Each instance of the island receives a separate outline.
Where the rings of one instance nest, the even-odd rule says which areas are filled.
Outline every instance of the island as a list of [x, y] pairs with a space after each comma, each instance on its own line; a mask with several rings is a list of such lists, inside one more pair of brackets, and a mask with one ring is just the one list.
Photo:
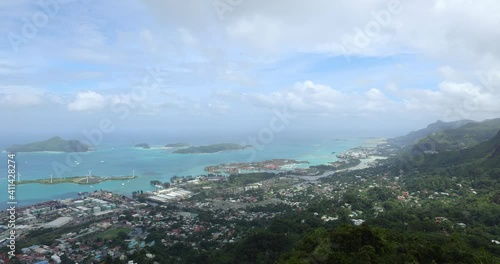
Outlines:
[[136, 144], [135, 147], [147, 149], [151, 148], [150, 147], [147, 143], [139, 143], [141, 144]]
[[216, 144], [204, 146], [191, 146], [187, 148], [179, 149], [178, 149], [172, 152], [174, 153], [181, 154], [195, 154], [214, 153], [223, 151], [238, 150], [239, 150], [251, 147], [250, 145], [243, 146], [243, 145], [236, 144], [230, 143], [223, 143], [221, 144]]
[[6, 148], [6, 151], [14, 153], [21, 152], [40, 152], [44, 151], [59, 152], [86, 152], [90, 150], [90, 147], [77, 140], [65, 140], [60, 137], [56, 136], [44, 141], [35, 142], [22, 145], [23, 144], [17, 144]]
[[292, 169], [294, 165], [305, 163], [310, 163], [306, 161], [300, 161], [292, 159], [273, 159], [259, 162], [255, 162], [245, 163], [243, 162], [239, 163], [221, 164], [213, 166], [206, 166], [204, 170], [210, 173], [215, 173], [238, 174], [242, 172], [258, 172], [273, 171], [288, 170]]
[[191, 144], [183, 143], [175, 143], [171, 144], [168, 144], [163, 147], [170, 148], [174, 148], [189, 147], [190, 145]]
[[35, 183], [42, 184], [58, 184], [65, 183], [88, 184], [97, 184], [106, 181], [128, 180], [137, 178], [137, 176], [116, 176], [112, 177], [94, 176], [80, 176], [60, 178], [54, 178], [27, 180], [17, 181], [17, 184], [31, 184]]

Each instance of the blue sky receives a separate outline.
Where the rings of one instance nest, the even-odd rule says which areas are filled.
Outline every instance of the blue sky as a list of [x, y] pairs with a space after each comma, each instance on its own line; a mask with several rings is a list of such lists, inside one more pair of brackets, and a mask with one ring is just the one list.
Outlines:
[[[187, 0], [183, 1], [137, 0], [113, 1], [75, 0], [53, 0], [33, 1], [0, 1], [0, 30], [3, 36], [0, 40], [0, 117], [9, 129], [2, 132], [5, 137], [20, 135], [43, 137], [56, 134], [79, 138], [83, 130], [95, 128], [104, 117], [111, 119], [121, 133], [138, 130], [147, 133], [185, 134], [193, 132], [234, 135], [243, 135], [264, 129], [278, 110], [285, 107], [297, 115], [286, 127], [286, 133], [321, 133], [369, 136], [392, 136], [419, 128], [437, 120], [482, 119], [499, 117], [500, 52], [498, 31], [500, 4], [494, 1], [452, 1], [432, 0], [416, 3], [395, 0], [323, 1], [298, 1], [293, 6], [286, 0], [267, 1]], [[119, 110], [120, 106], [128, 108], [126, 117]]]

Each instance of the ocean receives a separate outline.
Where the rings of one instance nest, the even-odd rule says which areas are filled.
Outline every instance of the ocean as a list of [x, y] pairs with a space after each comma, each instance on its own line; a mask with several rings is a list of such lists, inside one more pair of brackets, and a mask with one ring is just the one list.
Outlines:
[[[133, 191], [141, 190], [146, 191], [155, 189], [149, 184], [151, 180], [169, 181], [174, 175], [181, 176], [195, 176], [208, 174], [204, 171], [205, 166], [236, 162], [260, 161], [279, 158], [292, 159], [311, 162], [300, 166], [325, 164], [336, 160], [335, 153], [343, 152], [354, 147], [368, 144], [368, 139], [332, 139], [321, 140], [272, 142], [259, 150], [253, 149], [220, 152], [209, 154], [176, 154], [171, 152], [175, 149], [164, 148], [160, 145], [151, 145], [151, 149], [145, 149], [135, 148], [130, 142], [124, 143], [115, 142], [100, 145], [95, 151], [75, 154], [61, 153], [18, 153], [16, 157], [17, 171], [21, 180], [40, 179], [50, 179], [50, 174], [54, 177], [62, 177], [85, 176], [91, 170], [93, 175], [108, 177], [117, 176], [132, 175], [133, 171], [138, 178], [124, 181], [107, 181], [93, 185], [80, 185], [71, 183], [61, 184], [24, 184], [16, 186], [16, 199], [18, 207], [25, 206], [49, 200], [77, 197], [78, 192], [92, 191], [101, 189], [111, 191], [125, 195], [131, 195]], [[0, 166], [0, 176], [0, 195], [0, 210], [7, 209], [7, 166]], [[2, 153], [6, 161], [8, 153]]]

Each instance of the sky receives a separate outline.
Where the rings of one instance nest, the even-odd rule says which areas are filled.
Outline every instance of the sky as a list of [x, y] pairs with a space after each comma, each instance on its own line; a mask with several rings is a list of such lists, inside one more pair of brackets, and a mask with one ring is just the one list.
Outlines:
[[450, 121], [464, 119], [481, 120], [500, 117], [500, 30], [500, 2], [492, 0], [430, 0], [416, 1], [382, 0], [310, 0], [304, 1], [276, 0], [272, 1], [254, 0], [132, 0], [110, 1], [81, 0], [0, 1], [0, 116], [3, 141], [19, 137], [42, 138], [55, 135], [80, 138], [98, 131], [104, 134], [162, 135], [166, 137], [211, 135], [229, 139], [253, 135], [278, 134], [350, 136], [395, 136], [424, 127], [437, 120]]

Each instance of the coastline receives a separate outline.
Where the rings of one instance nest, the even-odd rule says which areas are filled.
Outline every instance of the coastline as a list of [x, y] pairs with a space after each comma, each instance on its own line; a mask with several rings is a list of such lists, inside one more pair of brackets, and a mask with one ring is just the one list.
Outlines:
[[362, 144], [337, 155], [339, 160], [346, 159], [359, 159], [360, 163], [351, 167], [346, 168], [342, 169], [332, 170], [328, 170], [324, 171], [321, 175], [303, 175], [291, 174], [287, 176], [289, 176], [298, 178], [309, 181], [315, 181], [322, 178], [332, 176], [338, 172], [358, 170], [369, 168], [374, 166], [374, 161], [386, 159], [389, 157], [378, 155], [381, 154], [377, 152], [377, 146], [383, 144], [387, 142], [387, 138], [373, 138], [367, 140]]
[[[139, 148], [135, 148], [126, 143], [119, 145], [110, 145], [105, 148], [98, 149], [85, 154], [79, 164], [71, 164], [70, 170], [72, 175], [85, 175], [89, 169], [101, 175], [131, 175], [132, 170], [141, 174], [139, 178], [125, 182], [108, 180], [93, 184], [80, 184], [72, 182], [62, 182], [50, 184], [50, 178], [46, 176], [55, 173], [52, 164], [57, 163], [66, 166], [66, 155], [56, 155], [64, 153], [46, 153], [42, 152], [36, 153], [32, 152], [19, 155], [17, 161], [19, 168], [21, 182], [17, 193], [24, 205], [35, 202], [45, 201], [66, 197], [71, 193], [76, 193], [89, 190], [89, 186], [94, 186], [90, 189], [103, 189], [113, 191], [125, 195], [130, 195], [134, 191], [140, 190], [149, 191], [154, 189], [149, 182], [153, 179], [168, 182], [172, 176], [195, 176], [208, 174], [203, 170], [207, 166], [221, 164], [229, 161], [240, 162], [246, 162], [252, 153], [251, 149], [242, 153], [231, 151], [221, 151], [213, 155], [209, 153], [204, 155], [196, 154], [170, 155], [170, 150], [175, 148], [162, 147], [157, 150], [149, 151], [143, 151]], [[358, 146], [367, 146], [366, 141], [358, 138], [354, 138], [350, 140], [338, 141], [330, 141], [323, 139], [303, 142], [299, 144], [295, 142], [278, 143], [269, 145], [264, 151], [259, 151], [255, 162], [280, 158], [310, 161], [310, 165], [326, 164], [336, 160], [335, 155], [331, 152], [341, 153]], [[302, 168], [306, 166], [287, 166], [282, 169], [291, 170], [297, 167]], [[0, 200], [7, 201], [7, 195], [1, 195]], [[44, 177], [37, 179], [33, 177]], [[161, 146], [157, 145], [152, 148]]]
[[367, 145], [371, 145], [369, 146], [376, 145], [374, 146], [387, 143], [388, 138], [372, 138], [367, 140]]
[[353, 167], [346, 169], [339, 170], [337, 171], [354, 170], [358, 170], [373, 167], [373, 166], [371, 163], [377, 160], [388, 159], [386, 158], [388, 157], [372, 155], [374, 156], [369, 156], [365, 159], [360, 159], [361, 161], [361, 163]]
[[[71, 152], [57, 151], [23, 151], [21, 152], [16, 152], [19, 153], [25, 153], [42, 154], [60, 154], [69, 153]], [[7, 153], [6, 149], [5, 151], [4, 149], [5, 153]]]
[[139, 176], [116, 176], [110, 177], [96, 176], [92, 176], [88, 178], [88, 183], [86, 176], [76, 176], [74, 177], [59, 178], [47, 179], [39, 179], [29, 180], [17, 181], [17, 185], [34, 184], [45, 184], [50, 185], [66, 183], [72, 183], [82, 185], [98, 184], [105, 181], [111, 181], [126, 180], [135, 179]]
[[325, 171], [320, 175], [297, 175], [291, 174], [286, 176], [297, 178], [309, 181], [316, 181], [319, 179], [335, 175], [335, 173], [346, 171], [351, 171], [364, 169], [368, 168], [373, 167], [372, 161], [373, 162], [377, 160], [385, 159], [388, 157], [378, 156], [369, 156], [368, 158], [364, 159], [360, 159], [361, 163], [352, 167], [336, 170], [329, 170]]

